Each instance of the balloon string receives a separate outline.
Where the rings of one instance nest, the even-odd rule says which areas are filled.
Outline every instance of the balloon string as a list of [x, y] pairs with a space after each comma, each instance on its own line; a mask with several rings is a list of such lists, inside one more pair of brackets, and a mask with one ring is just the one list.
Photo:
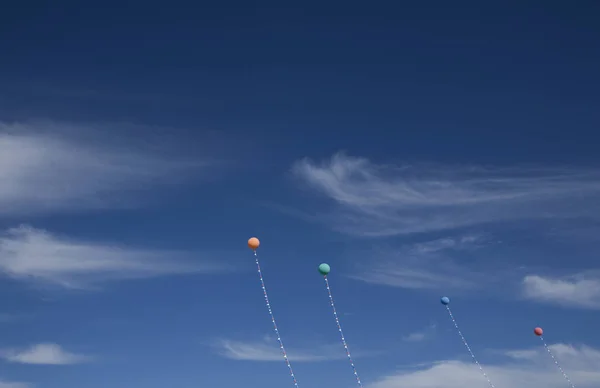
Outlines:
[[461, 331], [451, 311], [450, 307], [447, 305], [445, 306], [452, 321], [463, 343], [467, 349], [472, 358], [474, 362], [478, 367], [480, 371], [487, 381], [491, 388], [495, 388], [494, 384], [493, 384], [481, 365], [476, 358], [473, 352]]
[[280, 350], [287, 366], [294, 385], [297, 388], [298, 384], [290, 362], [287, 355], [283, 342], [281, 338], [271, 306], [268, 296], [259, 261], [256, 251], [254, 251], [255, 260], [262, 289], [267, 307], [273, 326], [279, 344]]
[[348, 346], [346, 342], [338, 316], [332, 294], [328, 280], [327, 276], [325, 274], [324, 278], [330, 302], [337, 327], [341, 337], [342, 343], [346, 352], [346, 354], [351, 366], [358, 385], [361, 388], [363, 387], [361, 381], [354, 363]]
[[575, 386], [563, 369], [545, 341], [541, 335], [540, 338], [546, 350], [561, 373], [571, 387], [571, 388], [575, 388]]

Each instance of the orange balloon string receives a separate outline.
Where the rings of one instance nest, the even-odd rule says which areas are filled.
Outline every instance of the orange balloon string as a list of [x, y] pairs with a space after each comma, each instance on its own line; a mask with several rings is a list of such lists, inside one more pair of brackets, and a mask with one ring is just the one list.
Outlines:
[[254, 251], [254, 255], [261, 286], [263, 292], [264, 298], [269, 315], [271, 319], [272, 323], [282, 355], [287, 366], [295, 387], [298, 388], [298, 384], [286, 351], [275, 319], [269, 299], [262, 273], [260, 263], [255, 249]]

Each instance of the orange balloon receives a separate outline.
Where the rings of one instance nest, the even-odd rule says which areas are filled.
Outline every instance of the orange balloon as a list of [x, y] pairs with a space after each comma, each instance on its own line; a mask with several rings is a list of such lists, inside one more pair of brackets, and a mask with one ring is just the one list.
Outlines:
[[255, 250], [259, 247], [260, 243], [259, 239], [255, 237], [253, 237], [248, 240], [248, 247], [253, 250]]

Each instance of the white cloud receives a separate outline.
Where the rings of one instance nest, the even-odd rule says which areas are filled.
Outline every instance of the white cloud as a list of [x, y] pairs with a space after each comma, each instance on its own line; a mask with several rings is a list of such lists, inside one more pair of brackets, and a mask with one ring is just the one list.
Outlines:
[[570, 277], [558, 278], [545, 277], [537, 275], [528, 275], [523, 280], [523, 295], [528, 299], [551, 304], [591, 309], [600, 309], [600, 278], [596, 273], [591, 272]]
[[431, 324], [433, 325], [430, 325], [424, 329], [416, 332], [411, 333], [403, 338], [404, 341], [409, 342], [420, 342], [428, 339], [432, 337], [435, 332], [436, 328], [436, 324]]
[[597, 200], [600, 190], [600, 172], [564, 168], [504, 168], [452, 167], [436, 165], [405, 166], [377, 165], [364, 158], [355, 158], [339, 153], [326, 162], [317, 164], [307, 159], [295, 163], [292, 172], [311, 187], [332, 200], [338, 205], [334, 213], [327, 215], [327, 219], [335, 229], [347, 233], [365, 236], [387, 236], [421, 232], [437, 231], [503, 221], [564, 217], [586, 217], [598, 219], [600, 215], [600, 204]]
[[[214, 342], [213, 346], [214, 350], [220, 355], [226, 358], [237, 360], [254, 361], [282, 361], [283, 357], [275, 338], [267, 337], [260, 341], [249, 341], [251, 342], [228, 340], [225, 339]], [[310, 349], [286, 349], [289, 360], [293, 362], [311, 362], [343, 359], [347, 357], [340, 343], [330, 345], [322, 345], [314, 347]]]
[[1, 356], [8, 361], [16, 363], [28, 364], [51, 365], [65, 365], [76, 364], [86, 362], [92, 359], [88, 356], [74, 354], [66, 351], [59, 345], [51, 343], [43, 343], [29, 347], [31, 348], [20, 350], [8, 350], [2, 351]]
[[[568, 385], [542, 346], [538, 348], [505, 352], [510, 362], [497, 365], [482, 365], [496, 387], [562, 388]], [[450, 360], [433, 363], [424, 368], [401, 371], [381, 378], [374, 383], [369, 385], [370, 388], [399, 388], [403, 387], [426, 388], [449, 388], [482, 387], [487, 385], [486, 381], [476, 366], [471, 362], [465, 362], [457, 360]], [[562, 344], [549, 346], [575, 385], [581, 388], [595, 388], [600, 386], [600, 372], [597, 367], [600, 362], [600, 351], [584, 346], [577, 348]]]
[[178, 252], [143, 250], [60, 238], [45, 231], [24, 226], [10, 230], [0, 237], [0, 272], [16, 279], [29, 280], [37, 280], [69, 288], [84, 288], [105, 280], [144, 278], [165, 275], [216, 271], [224, 268], [207, 262], [194, 261], [191, 265], [183, 253]]
[[52, 122], [17, 124], [0, 123], [0, 215], [61, 211], [73, 211], [87, 209], [136, 206], [148, 198], [139, 196], [142, 191], [146, 193], [158, 184], [178, 182], [205, 167], [214, 164], [204, 160], [184, 161], [170, 153], [150, 148], [147, 133], [130, 139], [110, 139], [119, 128], [97, 128]]
[[411, 334], [405, 337], [403, 337], [403, 340], [407, 342], [420, 342], [426, 339], [426, 333], [424, 332], [414, 332], [416, 333], [411, 333]]

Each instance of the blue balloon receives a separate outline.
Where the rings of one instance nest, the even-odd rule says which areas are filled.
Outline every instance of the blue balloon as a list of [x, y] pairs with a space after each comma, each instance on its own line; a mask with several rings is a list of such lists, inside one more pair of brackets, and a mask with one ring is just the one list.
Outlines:
[[450, 303], [450, 299], [449, 298], [444, 296], [444, 297], [441, 298], [441, 303], [444, 305], [448, 305]]

